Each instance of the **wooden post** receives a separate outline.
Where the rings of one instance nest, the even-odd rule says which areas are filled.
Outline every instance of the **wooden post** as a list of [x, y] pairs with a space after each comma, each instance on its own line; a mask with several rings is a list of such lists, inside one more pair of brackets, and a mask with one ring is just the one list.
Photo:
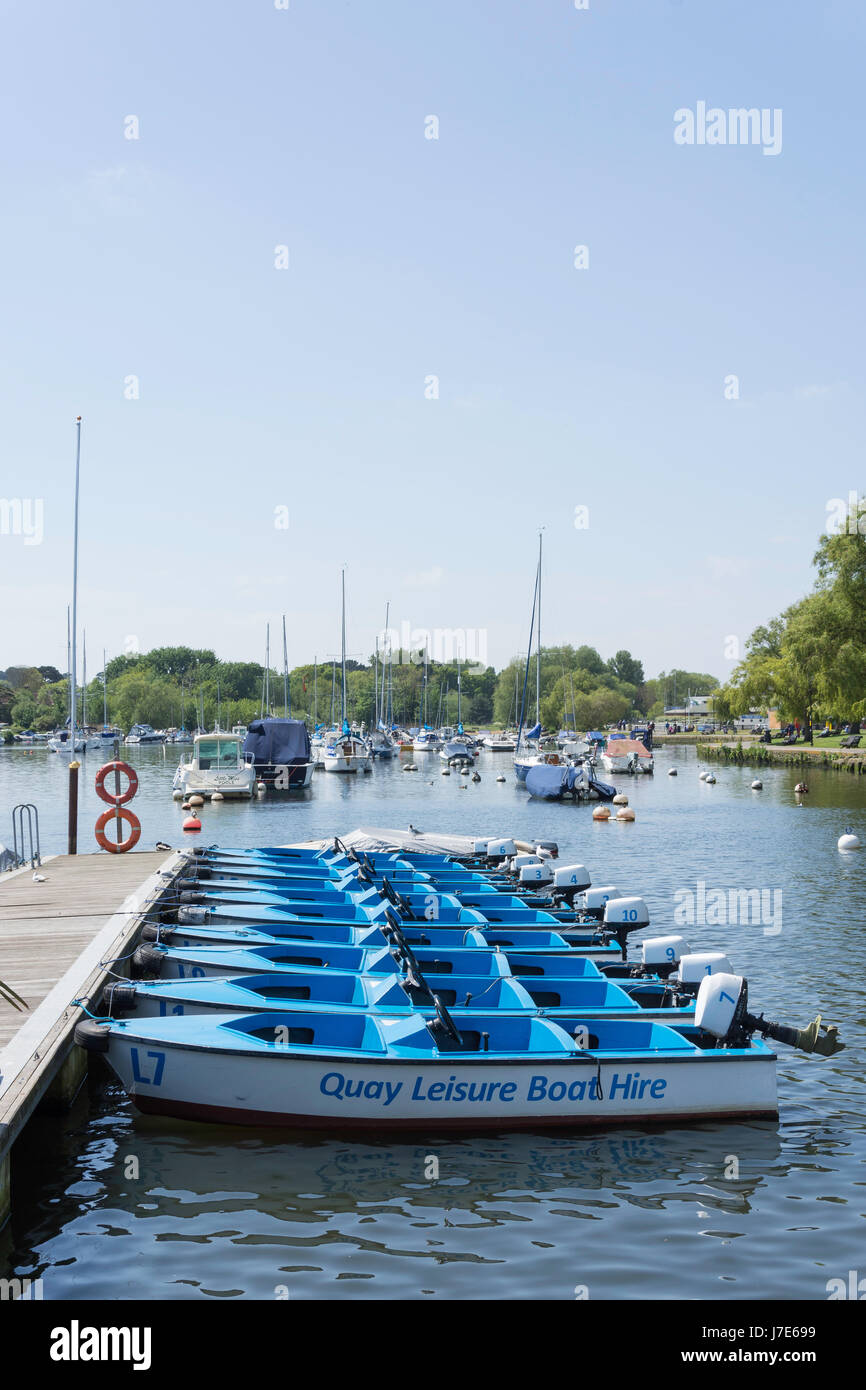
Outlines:
[[69, 774], [68, 835], [68, 855], [77, 855], [78, 792], [78, 773], [80, 765], [78, 761], [70, 761]]

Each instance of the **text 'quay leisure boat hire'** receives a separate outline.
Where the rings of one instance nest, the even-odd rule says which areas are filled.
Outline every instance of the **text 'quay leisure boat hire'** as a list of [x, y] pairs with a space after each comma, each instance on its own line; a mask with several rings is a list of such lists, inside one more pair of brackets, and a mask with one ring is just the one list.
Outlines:
[[466, 1011], [457, 1021], [434, 994], [434, 1016], [394, 1017], [281, 1009], [270, 1012], [79, 1022], [75, 1041], [103, 1054], [140, 1111], [218, 1122], [315, 1128], [448, 1130], [458, 1128], [589, 1127], [612, 1123], [767, 1117], [777, 1115], [775, 1052], [749, 1030], [760, 1025], [766, 1033], [795, 1033], [746, 1014], [746, 983], [733, 975], [717, 975], [701, 983], [693, 1025], [674, 1028], [641, 1019], [592, 1019]]

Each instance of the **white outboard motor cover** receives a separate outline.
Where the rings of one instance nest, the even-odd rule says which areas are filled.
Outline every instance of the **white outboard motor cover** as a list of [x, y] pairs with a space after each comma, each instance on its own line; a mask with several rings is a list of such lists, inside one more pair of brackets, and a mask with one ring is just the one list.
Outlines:
[[627, 925], [632, 929], [636, 930], [648, 925], [650, 920], [648, 907], [643, 899], [638, 897], [623, 897], [609, 900], [605, 907], [603, 922], [607, 925], [612, 926]]
[[602, 887], [589, 888], [581, 894], [578, 900], [578, 906], [587, 911], [603, 911], [609, 899], [620, 897], [620, 891], [613, 885], [600, 886]]
[[745, 983], [743, 978], [730, 973], [720, 973], [705, 977], [701, 982], [696, 1001], [695, 1024], [721, 1040], [728, 1036]]
[[583, 864], [571, 864], [559, 867], [554, 870], [553, 881], [554, 887], [581, 889], [589, 888], [591, 881], [590, 874]]
[[518, 871], [528, 865], [537, 865], [542, 862], [538, 855], [532, 854], [518, 854], [513, 857], [510, 865], [513, 871]]
[[690, 952], [690, 946], [682, 935], [669, 935], [645, 940], [642, 944], [642, 962], [644, 966], [677, 963], [684, 954]]
[[723, 973], [733, 974], [733, 967], [728, 957], [722, 952], [701, 952], [690, 954], [682, 954], [680, 958], [679, 971], [679, 979], [682, 984], [697, 985], [707, 976]]
[[492, 839], [487, 842], [486, 853], [486, 857], [490, 859], [498, 859], [510, 856], [516, 854], [516, 847], [513, 839], [509, 838], [502, 838], [498, 839]]
[[472, 851], [473, 855], [483, 856], [487, 854], [488, 847], [491, 842], [487, 840], [473, 840], [472, 845]]
[[520, 884], [541, 883], [548, 884], [553, 877], [553, 870], [545, 863], [523, 865], [519, 871], [519, 880]]

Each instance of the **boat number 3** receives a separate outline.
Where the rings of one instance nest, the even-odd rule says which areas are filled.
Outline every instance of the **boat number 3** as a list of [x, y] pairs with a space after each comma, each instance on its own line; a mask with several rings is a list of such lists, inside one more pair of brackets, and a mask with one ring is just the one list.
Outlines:
[[165, 1064], [165, 1052], [150, 1050], [145, 1053], [145, 1058], [153, 1060], [153, 1075], [145, 1075], [141, 1067], [141, 1061], [138, 1048], [134, 1046], [130, 1049], [133, 1077], [134, 1081], [140, 1083], [157, 1087], [161, 1085]]

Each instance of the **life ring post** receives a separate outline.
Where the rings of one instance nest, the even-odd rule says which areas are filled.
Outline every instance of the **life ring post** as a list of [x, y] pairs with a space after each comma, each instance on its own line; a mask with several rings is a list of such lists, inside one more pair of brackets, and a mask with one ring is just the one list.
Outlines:
[[[96, 774], [95, 787], [98, 795], [109, 807], [100, 815], [95, 827], [95, 838], [101, 847], [111, 853], [123, 853], [133, 848], [140, 837], [141, 825], [137, 817], [126, 805], [135, 795], [138, 789], [138, 778], [134, 769], [125, 762], [116, 759], [102, 766]], [[110, 840], [105, 832], [112, 818], [115, 823], [116, 841]], [[114, 772], [114, 793], [109, 792], [104, 784], [110, 772]], [[125, 792], [121, 791], [121, 775], [128, 777], [128, 785]], [[123, 821], [131, 828], [128, 838], [123, 838]]]

